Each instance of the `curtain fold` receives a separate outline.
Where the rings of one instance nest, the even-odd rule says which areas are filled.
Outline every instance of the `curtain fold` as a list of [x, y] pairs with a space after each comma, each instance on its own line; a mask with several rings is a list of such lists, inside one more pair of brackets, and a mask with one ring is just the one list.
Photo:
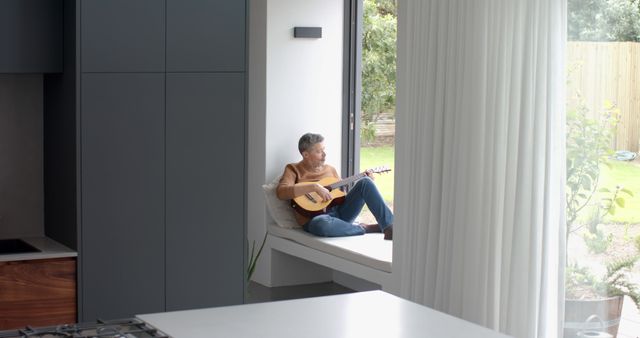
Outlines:
[[518, 337], [561, 337], [561, 315], [563, 311], [564, 223], [564, 52], [566, 37], [566, 0], [398, 0], [398, 36], [396, 138], [396, 185], [395, 208], [397, 233], [394, 239], [394, 275], [399, 295], [442, 311]]

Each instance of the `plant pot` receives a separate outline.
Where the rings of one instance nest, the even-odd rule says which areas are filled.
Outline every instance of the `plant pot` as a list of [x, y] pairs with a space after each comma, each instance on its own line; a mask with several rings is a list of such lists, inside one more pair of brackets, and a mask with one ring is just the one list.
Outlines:
[[586, 332], [602, 332], [610, 334], [614, 338], [616, 338], [621, 316], [623, 301], [623, 296], [617, 296], [613, 297], [600, 299], [565, 299], [565, 306], [564, 338], [584, 337]]

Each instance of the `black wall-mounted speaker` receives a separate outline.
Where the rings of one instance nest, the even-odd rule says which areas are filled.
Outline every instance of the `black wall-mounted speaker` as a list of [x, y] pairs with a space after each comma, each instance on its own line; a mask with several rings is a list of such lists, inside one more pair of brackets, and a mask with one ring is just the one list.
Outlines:
[[321, 38], [322, 36], [322, 28], [320, 27], [294, 27], [294, 37], [297, 38]]

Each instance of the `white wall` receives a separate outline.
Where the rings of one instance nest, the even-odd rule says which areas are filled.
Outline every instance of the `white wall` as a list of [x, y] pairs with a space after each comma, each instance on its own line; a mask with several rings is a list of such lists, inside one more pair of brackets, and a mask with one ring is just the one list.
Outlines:
[[[341, 148], [343, 33], [343, 6], [344, 0], [268, 0], [267, 17], [267, 65], [266, 160], [267, 176], [272, 177], [279, 173], [287, 162], [297, 162], [300, 158], [297, 148], [297, 142], [300, 136], [306, 132], [315, 132], [323, 134], [326, 138], [327, 162], [335, 165], [340, 173]], [[322, 27], [322, 38], [318, 39], [293, 38], [293, 30], [294, 26], [309, 26]]]
[[[327, 159], [340, 173], [342, 118], [342, 81], [344, 0], [251, 0], [249, 18], [249, 116], [248, 211], [248, 232], [249, 242], [262, 240], [268, 216], [266, 212], [261, 185], [280, 174], [287, 163], [299, 161], [300, 156], [297, 150], [297, 142], [300, 136], [307, 132], [322, 133], [326, 139]], [[265, 263], [271, 261], [271, 254], [267, 244], [253, 279], [267, 286], [284, 285], [287, 281], [276, 281], [271, 279], [271, 271]], [[322, 39], [307, 39], [293, 38], [294, 26], [311, 26], [322, 27]], [[294, 264], [304, 271], [308, 279], [331, 278], [330, 271], [306, 267], [302, 262], [286, 261], [290, 269]], [[277, 263], [272, 269], [279, 269]]]

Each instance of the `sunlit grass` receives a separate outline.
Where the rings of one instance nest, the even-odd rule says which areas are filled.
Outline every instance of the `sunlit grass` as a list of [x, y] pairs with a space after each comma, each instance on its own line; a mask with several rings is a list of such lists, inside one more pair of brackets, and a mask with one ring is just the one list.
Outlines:
[[[617, 207], [614, 216], [607, 216], [606, 221], [618, 223], [640, 224], [640, 165], [632, 163], [619, 161], [611, 161], [611, 168], [602, 165], [599, 188], [605, 187], [612, 191], [615, 189], [616, 185], [620, 185], [633, 192], [634, 196], [632, 197], [622, 194], [620, 196], [625, 198], [625, 208]], [[394, 182], [393, 178], [394, 160], [394, 148], [391, 146], [384, 146], [380, 147], [362, 147], [360, 153], [360, 171], [370, 168], [384, 165], [392, 169], [392, 173], [376, 175], [375, 182], [383, 197], [388, 203], [393, 201]], [[580, 219], [585, 220], [587, 210], [584, 210]], [[605, 197], [603, 193], [598, 193], [595, 200], [601, 197]]]
[[362, 147], [360, 151], [360, 172], [370, 168], [381, 166], [386, 166], [392, 169], [392, 172], [376, 175], [375, 176], [375, 181], [378, 188], [386, 202], [393, 202], [394, 181], [393, 177], [394, 173], [394, 147], [390, 146], [383, 146], [381, 147]]

